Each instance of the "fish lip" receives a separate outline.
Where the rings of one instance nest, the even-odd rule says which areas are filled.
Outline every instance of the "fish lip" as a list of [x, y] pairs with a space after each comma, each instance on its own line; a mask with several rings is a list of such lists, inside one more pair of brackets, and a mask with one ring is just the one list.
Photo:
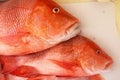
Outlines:
[[67, 36], [68, 35], [72, 33], [78, 31], [76, 32], [80, 32], [80, 27], [79, 29], [80, 24], [79, 23], [75, 23], [71, 26], [69, 27], [71, 28], [67, 28], [65, 32], [66, 32]]
[[62, 42], [63, 41], [65, 41], [70, 39], [76, 36], [77, 35], [79, 35], [80, 31], [80, 26], [79, 28], [80, 24], [78, 22], [74, 22], [76, 23], [73, 23], [70, 27], [66, 29], [64, 34]]
[[105, 66], [105, 70], [109, 69], [111, 65], [113, 62], [114, 61], [111, 61], [107, 62]]
[[65, 30], [65, 36], [72, 36], [70, 38], [75, 36], [80, 33], [80, 26], [79, 28], [80, 24], [78, 22], [74, 22], [76, 23], [73, 23], [70, 27]]

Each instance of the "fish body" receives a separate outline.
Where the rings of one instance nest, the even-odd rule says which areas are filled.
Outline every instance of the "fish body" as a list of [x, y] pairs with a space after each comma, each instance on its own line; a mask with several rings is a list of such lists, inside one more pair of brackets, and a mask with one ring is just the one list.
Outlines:
[[0, 62], [0, 80], [5, 80], [5, 76], [6, 75], [2, 74], [2, 67]]
[[63, 77], [49, 76], [38, 76], [30, 78], [19, 77], [11, 75], [7, 75], [6, 78], [6, 80], [103, 80], [103, 79], [100, 75], [96, 75], [83, 77]]
[[0, 73], [0, 80], [5, 80], [5, 76], [4, 75]]
[[90, 40], [82, 36], [79, 35], [67, 41], [61, 43], [57, 45], [56, 46], [41, 52], [31, 54], [20, 56], [2, 56], [0, 57], [3, 68], [3, 73], [7, 73], [18, 76], [23, 77], [30, 77], [38, 74], [45, 75], [65, 76], [75, 77], [86, 76], [94, 75], [99, 73], [102, 71], [106, 70], [112, 63], [113, 62], [111, 57], [107, 55], [104, 51], [93, 42]]
[[7, 1], [0, 2], [0, 55], [22, 55], [40, 51], [44, 50], [53, 46], [61, 42], [69, 39], [79, 33], [79, 28], [78, 26], [79, 22], [77, 18], [76, 18], [66, 11], [56, 3], [52, 0], [5, 0]]
[[[28, 78], [21, 77], [15, 76], [8, 74], [5, 76], [5, 80], [28, 80]], [[34, 78], [34, 80], [35, 80], [35, 79]]]

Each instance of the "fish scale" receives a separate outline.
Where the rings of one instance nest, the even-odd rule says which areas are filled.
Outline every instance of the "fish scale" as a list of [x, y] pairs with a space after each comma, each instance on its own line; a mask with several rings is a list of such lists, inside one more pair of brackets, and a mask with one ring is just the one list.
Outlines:
[[[1, 12], [0, 14], [1, 15], [1, 18], [0, 19], [3, 19], [1, 20], [1, 23], [3, 23], [3, 21], [7, 24], [4, 25], [5, 26], [7, 27], [7, 29], [6, 28], [7, 31], [6, 34], [10, 33], [11, 34], [13, 33], [13, 34], [17, 34], [17, 32], [20, 32], [21, 29], [25, 25], [25, 22], [30, 18], [28, 16], [30, 16], [31, 9], [33, 5], [34, 5], [35, 3], [34, 4], [32, 0], [30, 1], [30, 0], [26, 1], [26, 3], [24, 2], [24, 0], [18, 0], [17, 2], [16, 0], [13, 1], [12, 2], [15, 2], [10, 4], [9, 2], [11, 2], [11, 1], [7, 2], [9, 4], [7, 7], [6, 6], [3, 6], [0, 9]], [[26, 3], [29, 3], [30, 4], [25, 6]], [[13, 5], [11, 6], [11, 4]], [[12, 17], [13, 15], [14, 17]], [[1, 34], [3, 36], [3, 34]], [[18, 5], [20, 5], [18, 6]], [[23, 10], [21, 11], [21, 10]], [[2, 15], [2, 14], [4, 14]], [[20, 15], [18, 16], [18, 15]], [[13, 26], [15, 26], [13, 27]], [[6, 4], [6, 3], [5, 3]], [[30, 7], [31, 6], [31, 7]], [[21, 22], [22, 22], [22, 23]], [[3, 25], [2, 25], [3, 26]], [[8, 30], [7, 30], [8, 29]], [[4, 31], [5, 32], [5, 31]]]

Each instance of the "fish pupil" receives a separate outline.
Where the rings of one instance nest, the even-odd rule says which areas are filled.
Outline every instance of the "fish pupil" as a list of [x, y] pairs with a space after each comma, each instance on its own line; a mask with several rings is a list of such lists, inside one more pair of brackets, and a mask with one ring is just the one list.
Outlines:
[[102, 52], [99, 50], [97, 50], [96, 53], [99, 54]]
[[56, 13], [60, 12], [59, 11], [59, 8], [53, 8], [53, 12]]

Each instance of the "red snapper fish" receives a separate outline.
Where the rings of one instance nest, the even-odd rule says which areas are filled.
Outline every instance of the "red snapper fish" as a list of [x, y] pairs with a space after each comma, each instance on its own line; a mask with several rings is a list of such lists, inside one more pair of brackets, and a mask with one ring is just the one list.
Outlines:
[[2, 69], [3, 73], [10, 74], [22, 77], [31, 77], [37, 75], [47, 75], [64, 76], [77, 77], [84, 76], [88, 76], [97, 74], [109, 68], [109, 67], [112, 63], [113, 62], [111, 57], [107, 55], [104, 51], [93, 42], [90, 40], [82, 36], [79, 35], [67, 41], [63, 42], [59, 44], [54, 47], [48, 49], [41, 52], [39, 52], [31, 54], [24, 55], [18, 56], [2, 56], [0, 57], [2, 65]]
[[6, 75], [6, 79], [4, 80], [104, 80], [100, 75], [96, 75], [83, 77], [63, 77], [49, 76], [38, 76], [30, 78], [19, 77], [11, 75]]
[[52, 0], [5, 0], [7, 1], [0, 2], [0, 55], [21, 55], [36, 52], [44, 50], [53, 46], [61, 42], [69, 39], [73, 37], [77, 34], [79, 33], [79, 26], [78, 28], [79, 22], [77, 18], [76, 18], [66, 11], [56, 3]]

